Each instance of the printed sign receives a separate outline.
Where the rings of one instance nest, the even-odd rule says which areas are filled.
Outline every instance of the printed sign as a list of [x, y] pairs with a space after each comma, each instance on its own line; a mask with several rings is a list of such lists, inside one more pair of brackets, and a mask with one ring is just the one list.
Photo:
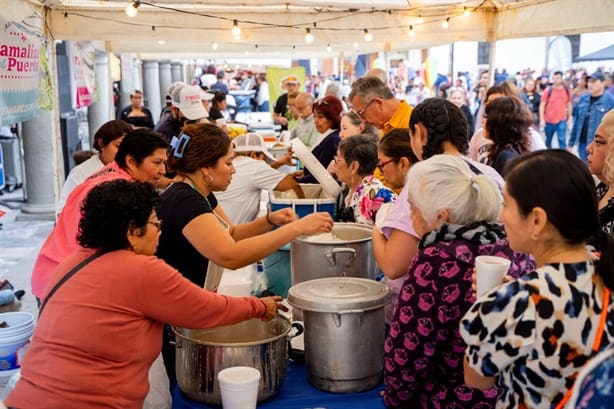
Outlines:
[[78, 41], [76, 42], [71, 42], [70, 52], [71, 64], [70, 66], [72, 71], [74, 82], [74, 98], [76, 108], [82, 108], [91, 105], [94, 101], [95, 73], [95, 50], [91, 43]]
[[19, 24], [14, 22], [7, 22], [0, 18], [0, 125], [4, 125], [27, 120], [37, 115], [39, 111], [39, 86], [41, 47], [43, 39], [39, 34], [32, 32]]

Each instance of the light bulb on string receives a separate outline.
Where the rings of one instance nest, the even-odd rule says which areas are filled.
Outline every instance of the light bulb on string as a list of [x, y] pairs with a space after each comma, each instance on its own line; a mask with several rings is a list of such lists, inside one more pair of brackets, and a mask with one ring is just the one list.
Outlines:
[[307, 43], [311, 43], [314, 41], [314, 37], [311, 32], [310, 28], [306, 28], [305, 41]]
[[211, 44], [211, 48], [214, 50], [217, 50], [219, 46], [218, 43], [214, 42]]
[[353, 47], [357, 49], [359, 46], [358, 42], [354, 42], [353, 45]]
[[373, 35], [366, 29], [364, 29], [365, 37], [364, 35], [364, 40], [367, 42], [371, 42], [373, 39]]
[[240, 39], [241, 34], [241, 30], [238, 25], [238, 21], [236, 20], [237, 19], [233, 20], [233, 26], [231, 31], [233, 38], [237, 39], [236, 40]]
[[331, 52], [332, 50], [332, 48], [330, 44], [328, 44], [326, 48], [327, 53], [328, 52]]
[[466, 17], [468, 17], [471, 13], [471, 11], [466, 7], [464, 7], [464, 11], [463, 15]]
[[422, 16], [420, 15], [419, 15], [417, 20], [417, 24], [423, 24], [424, 22], [424, 20]]
[[141, 5], [140, 0], [135, 0], [130, 4], [126, 7], [125, 12], [128, 17], [135, 18], [138, 13], [138, 7]]
[[449, 17], [447, 18], [442, 23], [442, 28], [447, 29], [449, 26], [449, 22], [450, 18]]
[[415, 32], [412, 25], [409, 26], [408, 37], [413, 38], [415, 37]]

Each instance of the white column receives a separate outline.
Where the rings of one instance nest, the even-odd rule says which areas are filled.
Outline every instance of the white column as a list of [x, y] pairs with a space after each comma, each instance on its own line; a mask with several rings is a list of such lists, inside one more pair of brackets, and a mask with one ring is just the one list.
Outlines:
[[95, 58], [95, 70], [96, 88], [98, 100], [88, 107], [88, 118], [90, 141], [90, 146], [93, 146], [93, 137], [97, 130], [105, 123], [114, 119], [114, 113], [112, 95], [112, 87], [111, 74], [109, 64], [109, 54], [105, 52], [97, 52]]
[[171, 78], [172, 78], [171, 82], [173, 82], [184, 81], [183, 64], [179, 61], [172, 61], [171, 64]]
[[27, 200], [21, 209], [21, 213], [17, 216], [17, 220], [55, 220], [55, 202], [56, 195], [55, 188], [56, 180], [55, 176], [62, 167], [60, 162], [60, 167], [56, 167], [55, 155], [49, 153], [54, 151], [54, 146], [62, 146], [57, 142], [58, 138], [54, 131], [56, 111], [41, 111], [38, 116], [23, 123], [22, 127], [24, 151], [25, 181]]
[[132, 54], [128, 53], [122, 53], [120, 56], [121, 71], [120, 94], [120, 100], [118, 109], [118, 113], [126, 106], [130, 105], [130, 94], [133, 92], [134, 88], [133, 82], [134, 78], [134, 65], [133, 58]]
[[138, 59], [134, 59], [133, 62], [133, 89], [131, 90], [143, 90], [143, 84], [142, 65], [142, 61]]
[[152, 114], [153, 118], [157, 118], [160, 116], [161, 108], [160, 83], [159, 72], [159, 66], [158, 61], [143, 61], [143, 88], [144, 98], [148, 100], [149, 104], [149, 108]]
[[162, 107], [165, 103], [164, 101], [166, 94], [166, 92], [169, 86], [172, 82], [171, 75], [171, 65], [170, 61], [159, 61], [159, 72], [160, 94], [161, 98], [160, 102]]

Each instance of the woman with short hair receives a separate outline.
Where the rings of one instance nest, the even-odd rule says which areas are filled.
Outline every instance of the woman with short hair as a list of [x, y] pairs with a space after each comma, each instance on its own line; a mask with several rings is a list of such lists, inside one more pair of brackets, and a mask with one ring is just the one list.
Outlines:
[[277, 302], [282, 298], [228, 297], [206, 291], [181, 276], [179, 272], [154, 256], [162, 226], [155, 210], [160, 201], [156, 188], [151, 184], [120, 179], [100, 184], [89, 192], [83, 203], [77, 240], [81, 248], [66, 257], [56, 270], [44, 297], [44, 301], [31, 343], [21, 363], [21, 377], [5, 402], [9, 407], [28, 408], [141, 408], [149, 387], [147, 377], [148, 371], [159, 352], [163, 323], [186, 328], [208, 328], [237, 323], [251, 318], [272, 319], [277, 311]]
[[377, 213], [384, 204], [396, 201], [396, 194], [375, 177], [373, 173], [378, 164], [377, 147], [377, 141], [375, 136], [360, 134], [343, 139], [340, 143], [336, 157], [337, 178], [348, 187], [346, 195], [342, 198], [343, 205], [336, 211], [335, 220], [345, 222], [353, 222], [374, 225]]
[[471, 278], [476, 256], [481, 255], [502, 256], [513, 261], [510, 274], [517, 276], [526, 269], [527, 257], [512, 252], [507, 243], [503, 227], [497, 220], [502, 201], [499, 188], [489, 176], [482, 174], [474, 175], [466, 160], [452, 155], [435, 155], [429, 159], [413, 165], [409, 171], [407, 188], [413, 226], [420, 237], [417, 253], [410, 265], [408, 275], [401, 290], [385, 344], [385, 383], [384, 402], [389, 408], [412, 407], [444, 407], [462, 402], [464, 407], [493, 407], [496, 400], [496, 390], [482, 392], [469, 387], [464, 383], [462, 359], [465, 345], [460, 337], [458, 328], [462, 314], [470, 308], [473, 295]]

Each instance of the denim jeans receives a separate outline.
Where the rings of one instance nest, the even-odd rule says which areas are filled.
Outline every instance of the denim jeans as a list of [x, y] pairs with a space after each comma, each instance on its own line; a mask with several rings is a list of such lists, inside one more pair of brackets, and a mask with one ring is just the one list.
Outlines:
[[555, 132], [557, 133], [559, 148], [564, 149], [567, 147], [566, 142], [567, 120], [563, 120], [558, 123], [545, 123], [546, 146], [549, 148], [553, 147], [552, 146], [552, 139]]
[[264, 102], [260, 104], [258, 108], [259, 112], [269, 112], [269, 101], [264, 101]]

